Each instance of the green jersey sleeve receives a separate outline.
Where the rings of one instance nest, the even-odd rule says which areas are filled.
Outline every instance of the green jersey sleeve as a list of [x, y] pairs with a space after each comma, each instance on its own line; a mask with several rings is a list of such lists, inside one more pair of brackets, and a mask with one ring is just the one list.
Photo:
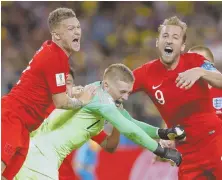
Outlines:
[[115, 127], [119, 130], [119, 132], [126, 136], [126, 137], [130, 139], [136, 143], [140, 145], [153, 152], [154, 151], [155, 151], [158, 145], [158, 143], [154, 140], [145, 132], [138, 126], [136, 124], [129, 120], [121, 114], [115, 105], [104, 105], [99, 108], [99, 113], [109, 122]]
[[157, 139], [161, 138], [157, 135], [159, 134], [157, 133], [159, 128], [145, 123], [137, 120], [133, 118], [132, 117], [125, 109], [121, 109], [119, 110], [122, 115], [129, 120], [134, 123], [146, 132], [151, 138]]

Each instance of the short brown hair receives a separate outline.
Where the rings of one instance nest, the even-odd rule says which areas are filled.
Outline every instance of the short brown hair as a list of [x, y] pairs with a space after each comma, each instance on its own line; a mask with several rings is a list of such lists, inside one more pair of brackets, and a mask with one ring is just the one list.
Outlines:
[[105, 71], [104, 74], [103, 79], [112, 78], [114, 80], [118, 80], [126, 82], [134, 82], [135, 79], [133, 74], [131, 70], [126, 66], [123, 64], [117, 63], [119, 64], [113, 64], [108, 67]]
[[58, 8], [56, 9], [49, 14], [48, 19], [48, 24], [50, 32], [62, 21], [69, 18], [76, 17], [75, 13], [72, 9], [66, 8]]
[[199, 46], [195, 46], [190, 49], [189, 48], [189, 52], [191, 52], [199, 54], [203, 56], [208, 60], [212, 62], [214, 62], [214, 58], [213, 54], [209, 48], [205, 46], [197, 45]]
[[173, 25], [181, 27], [183, 32], [184, 32], [183, 41], [184, 43], [186, 40], [186, 33], [187, 27], [186, 23], [180, 20], [177, 16], [172, 16], [174, 17], [171, 17], [167, 19], [164, 20], [163, 24], [160, 25], [158, 29], [159, 34], [160, 33], [163, 27], [169, 25]]

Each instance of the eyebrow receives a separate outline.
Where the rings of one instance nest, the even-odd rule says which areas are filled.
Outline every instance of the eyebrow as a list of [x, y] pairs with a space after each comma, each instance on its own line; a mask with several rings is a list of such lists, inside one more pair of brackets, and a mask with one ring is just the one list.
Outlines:
[[[74, 24], [71, 24], [67, 25], [68, 27], [71, 26], [75, 26]], [[79, 22], [76, 26], [80, 26], [80, 24]]]
[[120, 92], [128, 92], [128, 90], [120, 90]]
[[[180, 37], [180, 35], [178, 34], [174, 34], [171, 36], [175, 36]], [[163, 37], [165, 35], [169, 35], [169, 33], [163, 33]]]

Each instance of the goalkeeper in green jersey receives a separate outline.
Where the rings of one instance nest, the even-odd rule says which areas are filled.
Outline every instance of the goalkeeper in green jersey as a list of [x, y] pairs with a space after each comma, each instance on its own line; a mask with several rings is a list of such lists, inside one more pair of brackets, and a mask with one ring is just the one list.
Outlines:
[[103, 81], [94, 83], [98, 88], [94, 97], [91, 102], [80, 109], [75, 111], [71, 110], [55, 110], [43, 124], [35, 135], [31, 139], [29, 151], [25, 162], [16, 177], [16, 179], [21, 180], [29, 179], [36, 180], [41, 180], [58, 179], [58, 170], [65, 157], [72, 151], [80, 147], [92, 137], [98, 134], [103, 129], [105, 120], [109, 122], [121, 133], [133, 141], [161, 157], [171, 160], [179, 166], [182, 160], [181, 154], [176, 149], [163, 148], [152, 138], [172, 140], [177, 139], [179, 140], [185, 138], [185, 133], [181, 127], [175, 127], [167, 129], [160, 129], [134, 119], [122, 108], [118, 108], [115, 103], [120, 104], [125, 100], [127, 100], [133, 86], [134, 81], [134, 77], [131, 70], [124, 65], [120, 64], [113, 64], [104, 71]]

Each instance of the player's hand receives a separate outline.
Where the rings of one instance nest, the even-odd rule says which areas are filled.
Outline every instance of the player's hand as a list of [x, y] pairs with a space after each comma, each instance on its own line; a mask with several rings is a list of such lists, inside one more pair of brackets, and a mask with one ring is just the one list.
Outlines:
[[163, 158], [162, 158], [159, 156], [155, 155], [152, 160], [152, 164], [156, 164], [154, 163], [159, 162], [169, 163], [173, 166], [175, 166], [175, 163], [170, 160]]
[[181, 164], [182, 160], [182, 156], [180, 152], [179, 152], [175, 149], [165, 148], [161, 147], [161, 146], [159, 143], [157, 148], [153, 153], [160, 157], [171, 161], [171, 165], [172, 165], [176, 164], [174, 165], [179, 166]]
[[96, 91], [98, 87], [94, 85], [89, 85], [85, 86], [81, 95], [78, 99], [84, 104], [82, 105], [84, 105], [88, 104], [96, 93]]
[[71, 94], [72, 98], [77, 98], [78, 99], [83, 93], [84, 87], [82, 86], [74, 86], [76, 87], [72, 87], [72, 91]]
[[[160, 129], [158, 130], [158, 134], [161, 139], [168, 140], [177, 140], [184, 141], [186, 137], [186, 134], [184, 130], [181, 126], [177, 125], [179, 126], [177, 126], [170, 128], [164, 129]], [[165, 143], [164, 141], [163, 143]]]
[[160, 145], [164, 148], [175, 148], [175, 141], [169, 140], [162, 140], [162, 138], [159, 142]]
[[169, 139], [170, 140], [175, 140], [184, 141], [186, 137], [186, 134], [184, 129], [182, 129], [184, 128], [180, 126], [176, 126], [172, 128], [168, 128], [167, 131], [167, 136]]
[[[160, 139], [159, 144], [162, 146], [160, 147], [166, 148], [170, 148], [174, 149], [175, 147], [175, 141], [169, 140], [164, 140]], [[158, 156], [155, 156], [152, 161], [152, 163], [154, 163], [158, 161], [161, 162], [169, 162], [169, 160], [162, 158]]]
[[194, 84], [195, 82], [201, 78], [202, 74], [202, 72], [203, 72], [201, 68], [197, 67], [198, 68], [194, 68], [184, 71], [186, 72], [179, 73], [179, 74], [175, 82], [176, 82], [176, 86], [182, 89], [182, 88], [186, 89], [190, 89]]

